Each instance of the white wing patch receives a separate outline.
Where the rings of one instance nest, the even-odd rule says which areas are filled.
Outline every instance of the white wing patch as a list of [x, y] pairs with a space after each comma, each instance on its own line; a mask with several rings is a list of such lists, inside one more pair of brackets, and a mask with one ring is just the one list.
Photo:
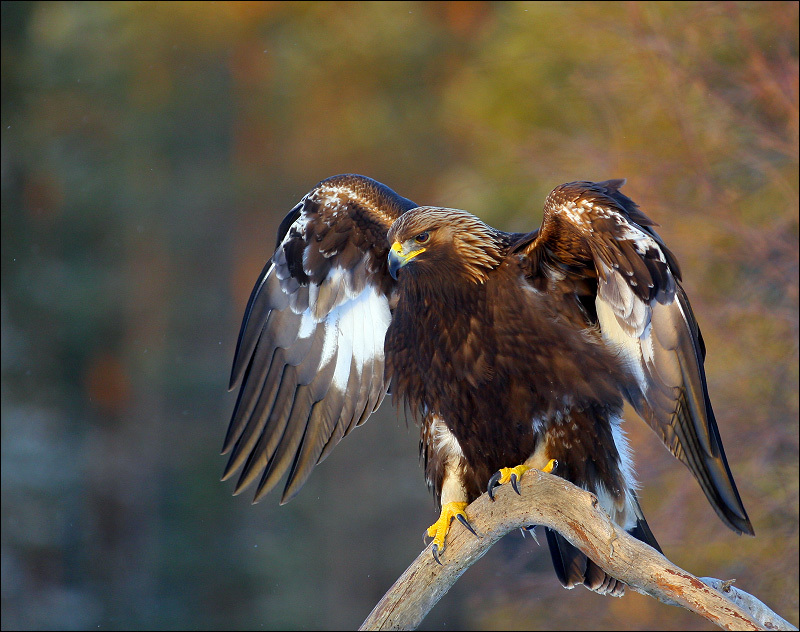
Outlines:
[[[677, 389], [683, 382], [680, 365], [676, 358], [670, 362], [667, 354], [675, 356], [679, 342], [678, 323], [673, 322], [678, 314], [685, 319], [678, 300], [665, 305], [654, 301], [650, 307], [634, 296], [634, 301], [640, 304], [645, 311], [643, 316], [639, 318], [637, 327], [632, 331], [621, 323], [620, 318], [611, 305], [598, 295], [595, 304], [603, 338], [618, 354], [626, 363], [637, 382], [642, 393], [647, 397], [647, 391], [657, 383], [668, 389]], [[675, 303], [679, 309], [676, 314]]]
[[598, 301], [604, 302], [611, 308], [623, 328], [627, 331], [628, 335], [641, 336], [649, 322], [650, 310], [648, 305], [640, 298], [636, 296], [630, 286], [637, 284], [633, 279], [626, 280], [618, 271], [610, 269], [605, 264], [600, 263], [601, 270], [605, 277], [598, 280]]
[[595, 302], [598, 319], [603, 337], [607, 344], [617, 350], [619, 356], [626, 361], [631, 371], [635, 376], [642, 389], [646, 389], [647, 382], [641, 360], [643, 354], [641, 340], [641, 336], [631, 335], [624, 331], [611, 305], [598, 296]]
[[[308, 224], [311, 218], [304, 206], [305, 199], [316, 200], [335, 214], [345, 212], [350, 193], [346, 187], [325, 183], [314, 192], [313, 197], [305, 197], [300, 204], [303, 209], [286, 234], [276, 252], [275, 262], [269, 272], [277, 277], [285, 294], [289, 296], [289, 308], [301, 317], [297, 339], [322, 336], [324, 341], [319, 370], [326, 367], [336, 353], [336, 363], [331, 384], [342, 391], [347, 390], [352, 366], [361, 375], [365, 364], [378, 363], [382, 372], [385, 334], [392, 319], [387, 299], [373, 286], [366, 282], [366, 254], [353, 268], [345, 269], [337, 265], [332, 267], [322, 283], [301, 285], [290, 273], [283, 248], [293, 239], [299, 237], [306, 242]], [[315, 244], [312, 238], [305, 246], [302, 256], [302, 264], [305, 274], [311, 276], [309, 257]], [[338, 253], [328, 253], [327, 259]]]
[[366, 364], [378, 360], [383, 357], [384, 340], [391, 318], [388, 302], [373, 286], [367, 286], [356, 297], [341, 303], [319, 320], [315, 315], [315, 306], [312, 302], [302, 314], [298, 338], [307, 338], [315, 334], [320, 326], [324, 331], [324, 344], [319, 365], [320, 369], [328, 364], [333, 356], [338, 351], [337, 362], [332, 383], [341, 390], [346, 390], [353, 360], [358, 371]]

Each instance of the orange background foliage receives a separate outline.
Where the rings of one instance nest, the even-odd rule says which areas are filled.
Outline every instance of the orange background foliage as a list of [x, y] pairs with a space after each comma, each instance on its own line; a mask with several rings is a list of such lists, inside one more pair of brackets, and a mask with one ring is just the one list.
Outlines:
[[[315, 182], [336, 173], [363, 172], [420, 203], [465, 208], [501, 229], [519, 231], [537, 227], [544, 197], [558, 183], [627, 177], [626, 191], [654, 221], [683, 266], [685, 284], [708, 346], [708, 384], [731, 465], [757, 536], [737, 537], [721, 524], [690, 475], [630, 411], [626, 426], [634, 446], [644, 511], [667, 556], [692, 573], [732, 579], [794, 623], [798, 622], [798, 11], [797, 2], [587, 3], [450, 2], [327, 3], [30, 3], [2, 4], [2, 608], [4, 629], [238, 629], [355, 628], [420, 549], [422, 531], [435, 518], [417, 458], [417, 430], [388, 404], [320, 466], [297, 498], [281, 508], [275, 495], [256, 506], [218, 481], [225, 461], [218, 454], [235, 397], [225, 390], [239, 323], [252, 284], [272, 250], [279, 220]], [[423, 627], [457, 629], [711, 629], [695, 616], [633, 593], [617, 600], [559, 587], [545, 547], [511, 533], [465, 574], [430, 614]]]

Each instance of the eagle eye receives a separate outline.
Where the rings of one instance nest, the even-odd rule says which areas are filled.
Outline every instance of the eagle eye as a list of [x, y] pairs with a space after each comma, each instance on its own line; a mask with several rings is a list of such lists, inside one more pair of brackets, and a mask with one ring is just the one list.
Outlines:
[[414, 239], [417, 243], [422, 244], [427, 242], [429, 238], [429, 234], [427, 231], [419, 234], [414, 237]]

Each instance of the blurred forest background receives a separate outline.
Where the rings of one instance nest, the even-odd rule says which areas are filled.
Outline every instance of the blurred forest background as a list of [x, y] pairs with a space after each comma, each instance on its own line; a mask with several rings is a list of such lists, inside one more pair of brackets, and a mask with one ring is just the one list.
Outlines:
[[[668, 454], [635, 414], [628, 415], [645, 513], [668, 558], [695, 574], [731, 578], [797, 625], [798, 619], [798, 3], [483, 3], [283, 3], [2, 2], [2, 629], [354, 629], [422, 547], [422, 531], [436, 518], [417, 457], [418, 432], [389, 404], [340, 445], [293, 502], [280, 508], [277, 492], [253, 507], [250, 492], [232, 498], [233, 481], [218, 482], [226, 459], [218, 454], [236, 396], [225, 390], [243, 308], [284, 215], [319, 179], [351, 171], [376, 178], [418, 203], [465, 208], [506, 231], [538, 227], [545, 194], [564, 181], [627, 177], [626, 192], [653, 218], [682, 265], [687, 290], [707, 342], [709, 387], [729, 459], [757, 537], [738, 537], [722, 525], [688, 471]], [[514, 532], [467, 572], [424, 621], [424, 629], [713, 629], [697, 616], [632, 593], [619, 600], [559, 587], [545, 547]]]

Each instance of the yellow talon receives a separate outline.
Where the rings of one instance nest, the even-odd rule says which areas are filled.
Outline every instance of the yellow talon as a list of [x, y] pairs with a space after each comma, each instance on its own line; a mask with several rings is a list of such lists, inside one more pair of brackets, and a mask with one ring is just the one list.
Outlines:
[[[492, 476], [488, 484], [487, 491], [490, 499], [494, 500], [494, 488], [499, 485], [505, 484], [510, 481], [513, 489], [517, 494], [521, 494], [518, 487], [518, 482], [522, 477], [525, 472], [532, 468], [526, 465], [522, 464], [511, 468], [502, 468]], [[550, 459], [548, 463], [543, 467], [541, 471], [547, 473], [551, 473], [559, 463], [554, 459]]]
[[464, 511], [468, 504], [467, 502], [450, 502], [443, 505], [441, 511], [439, 519], [427, 529], [427, 536], [433, 538], [433, 555], [437, 562], [439, 562], [438, 554], [444, 550], [444, 541], [449, 530], [453, 518], [457, 518], [471, 531], [475, 533], [467, 521], [466, 515]]
[[505, 484], [512, 480], [512, 475], [516, 475], [517, 480], [521, 479], [522, 475], [531, 468], [523, 464], [522, 464], [512, 468], [502, 468], [498, 471], [501, 475], [498, 481], [498, 484]]

